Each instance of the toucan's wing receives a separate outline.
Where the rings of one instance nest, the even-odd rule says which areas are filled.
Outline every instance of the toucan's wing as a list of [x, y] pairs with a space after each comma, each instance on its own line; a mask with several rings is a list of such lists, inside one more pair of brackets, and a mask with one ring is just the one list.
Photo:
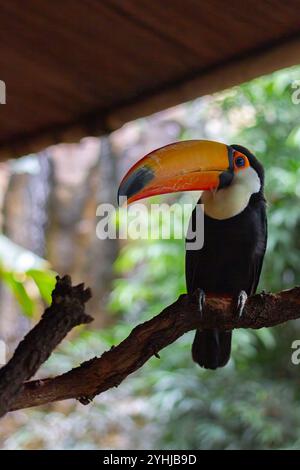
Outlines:
[[260, 216], [260, 222], [262, 229], [261, 238], [259, 242], [260, 246], [256, 248], [258, 248], [259, 253], [256, 258], [256, 263], [254, 263], [253, 283], [251, 289], [251, 294], [254, 294], [256, 292], [259, 282], [262, 269], [263, 262], [266, 250], [267, 244], [268, 230], [266, 210], [265, 202], [261, 203]]

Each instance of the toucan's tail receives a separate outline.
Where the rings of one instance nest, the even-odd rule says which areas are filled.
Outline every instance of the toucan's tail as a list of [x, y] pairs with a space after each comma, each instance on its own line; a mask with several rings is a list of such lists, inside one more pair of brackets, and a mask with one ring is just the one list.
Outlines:
[[211, 330], [197, 331], [196, 332], [192, 348], [192, 356], [194, 361], [202, 367], [209, 369], [215, 369], [226, 365], [230, 357], [232, 331], [222, 331], [215, 329]]

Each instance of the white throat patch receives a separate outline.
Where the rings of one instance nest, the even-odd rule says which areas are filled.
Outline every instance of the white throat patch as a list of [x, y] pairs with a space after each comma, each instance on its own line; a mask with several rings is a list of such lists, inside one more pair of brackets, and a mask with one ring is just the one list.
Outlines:
[[215, 219], [222, 220], [230, 218], [242, 212], [247, 206], [252, 194], [259, 192], [261, 185], [259, 177], [256, 171], [251, 167], [249, 167], [244, 170], [240, 170], [235, 174], [231, 183], [228, 187], [219, 190], [215, 192], [211, 191], [204, 191], [201, 198], [201, 201], [204, 205], [204, 213]]

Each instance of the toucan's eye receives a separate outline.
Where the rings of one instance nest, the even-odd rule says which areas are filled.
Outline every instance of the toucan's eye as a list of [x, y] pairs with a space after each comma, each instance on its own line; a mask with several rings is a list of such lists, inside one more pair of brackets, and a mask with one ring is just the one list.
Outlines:
[[235, 160], [235, 165], [238, 167], [244, 167], [245, 165], [245, 159], [242, 157], [237, 157]]

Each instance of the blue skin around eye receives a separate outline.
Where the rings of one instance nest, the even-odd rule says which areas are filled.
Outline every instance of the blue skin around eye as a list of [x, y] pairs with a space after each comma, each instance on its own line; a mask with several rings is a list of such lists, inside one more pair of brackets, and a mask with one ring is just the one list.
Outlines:
[[243, 158], [242, 157], [238, 157], [235, 162], [236, 166], [241, 167], [245, 165], [245, 162]]

